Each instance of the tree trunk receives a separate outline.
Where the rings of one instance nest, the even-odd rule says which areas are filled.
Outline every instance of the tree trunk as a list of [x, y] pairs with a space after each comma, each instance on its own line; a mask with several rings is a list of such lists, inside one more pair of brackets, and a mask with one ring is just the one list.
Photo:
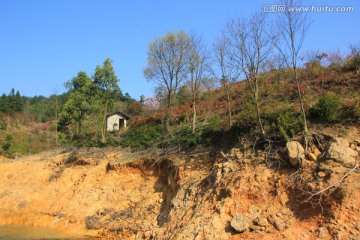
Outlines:
[[256, 102], [256, 108], [258, 120], [261, 132], [263, 136], [264, 137], [265, 137], [265, 133], [262, 122], [260, 114], [260, 109], [259, 104], [257, 99]]
[[76, 128], [76, 135], [79, 135], [81, 130], [79, 129], [81, 129], [81, 125], [80, 121], [77, 121]]
[[254, 89], [255, 87], [254, 96], [256, 107], [256, 109], [258, 121], [262, 135], [263, 135], [264, 138], [265, 136], [265, 132], [263, 126], [261, 117], [260, 112], [259, 100], [258, 91], [258, 85], [257, 80], [254, 80], [254, 85], [255, 83]]
[[82, 129], [82, 123], [83, 122], [79, 121], [78, 126], [78, 135], [81, 135]]
[[107, 111], [108, 103], [106, 99], [105, 106], [102, 119], [101, 128], [102, 139], [102, 143], [105, 143], [106, 141], [106, 119]]
[[193, 99], [193, 104], [192, 102], [193, 106], [193, 117], [192, 130], [192, 134], [196, 133], [195, 132], [196, 124], [196, 116], [197, 118], [196, 111], [196, 100], [194, 96]]
[[55, 138], [56, 148], [58, 148], [58, 108], [57, 93], [55, 93], [55, 119], [56, 123], [55, 128]]
[[227, 98], [228, 116], [228, 120], [229, 128], [231, 127], [232, 123], [232, 117], [231, 102], [230, 92], [227, 85], [226, 87], [225, 85], [225, 89]]
[[296, 68], [293, 68], [295, 80], [296, 80], [297, 88], [298, 92], [298, 96], [301, 108], [301, 110], [304, 122], [304, 132], [306, 136], [308, 132], [308, 131], [306, 115], [304, 108], [304, 104], [303, 104], [301, 91], [300, 82], [298, 78]]
[[171, 111], [172, 103], [171, 105], [172, 99], [172, 95], [171, 91], [168, 95], [167, 101], [167, 105], [165, 117], [164, 126], [165, 133], [170, 133], [170, 123]]

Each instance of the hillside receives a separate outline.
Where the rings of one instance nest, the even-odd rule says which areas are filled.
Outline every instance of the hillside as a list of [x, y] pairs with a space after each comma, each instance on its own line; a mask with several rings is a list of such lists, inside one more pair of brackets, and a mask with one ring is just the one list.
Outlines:
[[[130, 127], [120, 132], [108, 133], [108, 141], [99, 147], [72, 147], [55, 149], [54, 119], [37, 121], [23, 113], [2, 116], [0, 140], [4, 157], [0, 157], [0, 225], [33, 226], [53, 229], [70, 237], [105, 237], [109, 239], [315, 239], [353, 239], [360, 234], [360, 210], [358, 204], [360, 185], [359, 159], [360, 147], [359, 119], [360, 115], [360, 74], [340, 68], [308, 68], [300, 69], [304, 102], [310, 126], [306, 144], [302, 131], [302, 124], [297, 96], [286, 70], [271, 71], [261, 75], [261, 114], [266, 132], [265, 138], [259, 133], [252, 100], [245, 80], [231, 84], [232, 126], [228, 127], [225, 90], [221, 88], [204, 92], [198, 102], [198, 122], [195, 134], [191, 132], [191, 106], [187, 103], [176, 102], [173, 110], [170, 134], [164, 136], [162, 121], [164, 109], [152, 110], [132, 118]], [[79, 135], [75, 140], [61, 138], [62, 145], [93, 146], [97, 140], [93, 138], [83, 138]]]
[[[359, 104], [360, 78], [360, 73], [353, 71], [345, 70], [339, 67], [332, 68], [330, 67], [314, 67], [310, 66], [300, 70], [301, 85], [307, 110], [314, 105], [321, 96], [328, 93], [336, 94], [343, 99], [344, 105], [351, 108], [357, 109]], [[264, 115], [278, 113], [287, 108], [294, 108], [297, 112], [299, 109], [297, 99], [296, 86], [291, 80], [290, 75], [286, 69], [281, 69], [268, 72], [261, 75], [260, 91], [263, 99], [262, 103]], [[224, 88], [219, 88], [208, 92], [204, 93], [200, 99], [198, 105], [200, 120], [205, 120], [215, 116], [225, 117], [226, 113], [226, 98]], [[231, 97], [233, 108], [235, 115], [246, 109], [244, 105], [252, 101], [246, 81], [242, 80], [231, 85]], [[178, 119], [183, 115], [191, 116], [191, 108], [189, 103], [174, 107], [173, 118]], [[161, 119], [163, 112], [159, 112], [152, 115], [147, 115], [136, 120], [134, 124], [137, 125], [149, 121], [155, 122]]]
[[[192, 115], [192, 108], [189, 103], [177, 104], [173, 107], [172, 116], [172, 132], [168, 138], [162, 136], [162, 126], [165, 109], [161, 107], [156, 111], [152, 111], [132, 119], [130, 128], [120, 136], [115, 135], [113, 139], [114, 143], [124, 147], [129, 147], [135, 151], [153, 147], [165, 148], [167, 153], [172, 148], [188, 151], [203, 147], [207, 148], [226, 149], [244, 144], [263, 150], [262, 142], [269, 140], [281, 147], [285, 145], [286, 141], [300, 137], [303, 126], [303, 121], [300, 110], [296, 87], [286, 69], [266, 72], [260, 76], [260, 112], [266, 135], [262, 136], [259, 129], [254, 102], [249, 92], [248, 84], [245, 80], [234, 83], [230, 86], [231, 92], [232, 124], [229, 128], [226, 95], [223, 87], [203, 93], [197, 103], [197, 129], [195, 134], [191, 134]], [[310, 130], [336, 124], [349, 125], [359, 127], [360, 119], [360, 73], [344, 69], [340, 67], [316, 67], [309, 66], [299, 71], [301, 82], [302, 96]]]
[[[239, 137], [246, 139], [251, 145], [258, 136], [258, 129], [254, 105], [246, 81], [239, 81], [231, 85], [232, 126], [228, 127], [227, 118], [228, 118], [226, 96], [223, 87], [203, 92], [197, 103], [197, 121], [198, 129], [193, 138], [189, 132], [189, 127], [192, 121], [192, 108], [189, 102], [179, 101], [175, 103], [172, 113], [172, 126], [177, 138], [176, 132], [184, 133], [183, 140], [178, 147], [182, 145], [186, 148], [201, 145], [201, 147], [220, 147], [225, 148], [236, 146]], [[360, 74], [340, 67], [323, 67], [310, 65], [299, 71], [301, 79], [303, 99], [308, 119], [311, 125], [343, 124], [358, 125], [360, 117]], [[55, 116], [53, 112], [47, 117], [49, 111], [53, 111], [53, 102], [56, 97], [51, 96], [52, 100], [44, 98], [34, 101], [35, 105], [28, 106], [26, 111], [10, 115], [6, 114], [0, 114], [0, 154], [10, 157], [15, 157], [56, 148]], [[131, 110], [138, 113], [131, 114], [130, 128], [118, 134], [109, 134], [108, 140], [105, 144], [100, 142], [96, 119], [91, 115], [84, 120], [83, 127], [87, 131], [80, 135], [74, 134], [69, 130], [58, 133], [58, 144], [65, 146], [115, 146], [130, 147], [134, 150], [140, 150], [164, 141], [161, 124], [163, 120], [165, 110], [162, 105], [156, 110], [147, 110], [147, 106], [132, 100], [133, 105], [128, 105], [129, 111], [135, 106], [137, 110]], [[286, 69], [269, 71], [260, 76], [260, 105], [261, 115], [268, 139], [279, 140], [295, 137], [301, 131], [300, 107], [296, 93], [296, 87], [292, 82]], [[319, 114], [318, 110], [311, 112], [319, 100], [326, 95], [332, 95], [335, 100], [340, 102], [340, 106], [332, 111], [336, 111], [336, 119], [329, 121]], [[62, 99], [61, 107], [66, 101], [66, 94], [58, 95]], [[279, 134], [281, 126], [287, 134]], [[7, 135], [11, 135], [11, 140], [6, 140]], [[4, 145], [10, 144], [5, 152]], [[190, 97], [185, 95], [181, 99], [187, 99]], [[124, 103], [118, 102], [119, 106], [123, 107]], [[38, 105], [35, 101], [40, 101]]]
[[13, 116], [9, 116], [9, 115], [1, 117], [1, 122], [3, 123], [3, 127], [0, 130], [0, 155], [4, 155], [8, 157], [14, 158], [22, 156], [41, 152], [47, 150], [52, 149], [56, 147], [56, 140], [55, 125], [52, 121], [40, 122], [36, 121], [25, 114], [14, 114]]

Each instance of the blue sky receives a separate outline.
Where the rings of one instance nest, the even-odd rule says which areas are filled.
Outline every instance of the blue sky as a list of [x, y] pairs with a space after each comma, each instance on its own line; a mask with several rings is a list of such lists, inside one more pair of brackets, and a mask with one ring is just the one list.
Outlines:
[[[229, 18], [247, 16], [257, 11], [261, 11], [263, 4], [275, 4], [276, 0], [271, 1], [221, 0], [126, 0], [0, 0], [0, 93], [9, 93], [12, 87], [19, 91], [23, 95], [29, 96], [40, 95], [48, 96], [56, 92], [61, 93], [65, 91], [63, 83], [76, 75], [80, 71], [85, 71], [88, 75], [92, 75], [97, 64], [102, 64], [106, 57], [110, 57], [120, 81], [119, 85], [123, 92], [128, 92], [134, 99], [139, 99], [140, 95], [151, 96], [155, 87], [144, 78], [142, 70], [146, 65], [148, 44], [156, 37], [164, 35], [169, 31], [183, 30], [187, 32], [194, 31], [201, 34], [210, 47]], [[339, 49], [345, 51], [350, 43], [360, 43], [360, 4], [358, 0], [320, 0], [316, 1], [304, 0], [303, 5], [354, 6], [354, 13], [311, 13], [313, 23], [304, 44], [304, 51], [313, 49], [330, 50]]]

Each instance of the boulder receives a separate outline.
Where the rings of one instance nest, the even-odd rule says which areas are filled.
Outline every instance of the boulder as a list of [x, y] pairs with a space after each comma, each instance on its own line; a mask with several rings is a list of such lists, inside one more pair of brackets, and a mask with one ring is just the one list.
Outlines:
[[317, 156], [313, 153], [308, 153], [308, 156], [309, 160], [313, 161], [317, 161]]
[[298, 167], [299, 165], [299, 160], [301, 161], [305, 159], [305, 153], [304, 149], [300, 143], [296, 141], [291, 141], [287, 142], [286, 146], [290, 163], [293, 167]]
[[234, 164], [232, 162], [228, 161], [228, 162], [223, 163], [223, 169], [224, 173], [228, 173], [233, 171], [234, 167]]
[[249, 228], [249, 224], [250, 222], [248, 218], [240, 214], [239, 214], [235, 216], [234, 216], [230, 224], [231, 224], [231, 226], [235, 231], [240, 233], [244, 232]]
[[147, 239], [152, 239], [153, 236], [152, 231], [145, 231], [143, 235], [144, 238]]
[[321, 171], [316, 174], [321, 178], [324, 178], [326, 175], [326, 173]]
[[357, 143], [354, 142], [350, 144], [350, 147], [354, 150], [356, 150], [357, 146]]
[[311, 149], [312, 149], [312, 153], [316, 156], [317, 160], [321, 155], [322, 153], [320, 151], [317, 147], [313, 146]]
[[274, 226], [276, 230], [281, 231], [283, 231], [285, 228], [285, 224], [284, 226], [283, 222], [278, 219], [277, 218], [274, 222]]
[[253, 222], [255, 223], [253, 224], [256, 224], [260, 226], [265, 227], [268, 225], [268, 222], [266, 218], [258, 217], [256, 218], [255, 218]]
[[350, 146], [349, 142], [345, 139], [339, 138], [335, 138], [335, 141], [330, 144], [327, 154], [327, 158], [335, 161], [344, 165], [354, 165], [356, 161], [355, 158], [357, 157], [358, 153], [357, 151], [353, 150]]
[[303, 159], [302, 162], [302, 167], [305, 168], [316, 168], [316, 162], [314, 161], [309, 160], [305, 159]]

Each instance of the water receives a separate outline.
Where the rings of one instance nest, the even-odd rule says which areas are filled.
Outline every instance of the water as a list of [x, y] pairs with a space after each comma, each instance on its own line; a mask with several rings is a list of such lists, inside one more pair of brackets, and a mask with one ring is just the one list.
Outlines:
[[19, 225], [2, 225], [4, 226], [0, 226], [0, 240], [22, 240], [27, 239], [25, 240], [32, 239], [84, 239], [84, 237], [82, 236], [75, 236], [73, 235], [60, 233], [52, 229], [43, 227], [38, 227]]

